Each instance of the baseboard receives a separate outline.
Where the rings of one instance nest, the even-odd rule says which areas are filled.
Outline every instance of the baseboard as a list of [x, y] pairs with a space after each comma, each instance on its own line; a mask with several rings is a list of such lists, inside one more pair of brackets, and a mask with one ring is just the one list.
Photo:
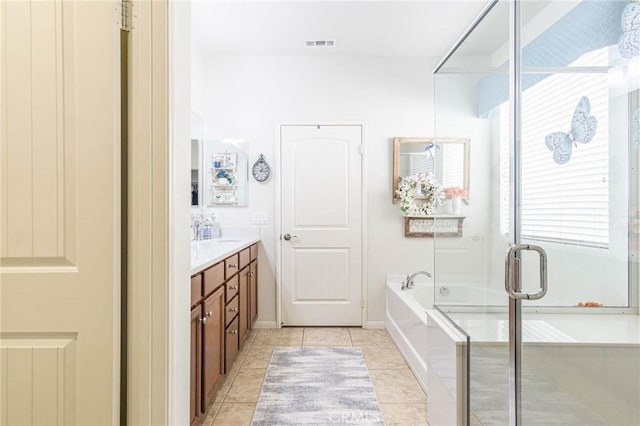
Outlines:
[[368, 329], [385, 329], [385, 321], [367, 321], [364, 326], [363, 328]]
[[253, 326], [254, 329], [272, 329], [277, 328], [277, 326], [276, 321], [256, 321], [254, 325]]

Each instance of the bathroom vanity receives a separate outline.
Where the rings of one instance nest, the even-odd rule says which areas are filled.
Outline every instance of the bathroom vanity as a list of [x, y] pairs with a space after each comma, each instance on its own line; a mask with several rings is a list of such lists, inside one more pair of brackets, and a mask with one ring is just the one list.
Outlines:
[[213, 401], [222, 379], [231, 369], [236, 356], [243, 344], [249, 331], [256, 321], [258, 309], [258, 239], [245, 238], [234, 240], [208, 240], [192, 242], [191, 283], [191, 332], [190, 381], [190, 426], [199, 425], [204, 415]]

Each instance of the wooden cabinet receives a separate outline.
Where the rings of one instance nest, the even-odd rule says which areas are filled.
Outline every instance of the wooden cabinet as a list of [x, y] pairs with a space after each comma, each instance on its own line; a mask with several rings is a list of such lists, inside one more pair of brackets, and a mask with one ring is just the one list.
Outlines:
[[204, 271], [204, 291], [203, 296], [207, 296], [215, 290], [224, 283], [225, 279], [225, 266], [223, 262], [221, 262], [209, 268]]
[[251, 259], [250, 258], [250, 249], [249, 247], [239, 252], [239, 266], [240, 270], [241, 270], [246, 267], [249, 263]]
[[257, 243], [229, 256], [212, 266], [194, 275], [191, 279], [191, 317], [190, 426], [199, 426], [213, 400], [225, 374], [229, 372], [242, 344], [256, 320], [258, 310]]
[[234, 276], [234, 277], [228, 280], [225, 285], [226, 287], [226, 303], [228, 303], [235, 297], [239, 290], [238, 276]]
[[239, 311], [239, 297], [237, 296], [232, 299], [232, 301], [227, 304], [225, 310], [225, 326], [228, 326], [238, 313]]
[[230, 256], [224, 261], [225, 269], [225, 275], [226, 279], [228, 279], [239, 271], [239, 256], [240, 255], [237, 254]]
[[201, 398], [201, 362], [202, 344], [201, 321], [202, 307], [199, 305], [191, 310], [191, 325], [190, 329], [191, 341], [190, 366], [190, 425], [193, 426], [200, 423], [202, 411]]
[[224, 312], [224, 288], [221, 287], [205, 300], [202, 305], [204, 308], [203, 312], [202, 363], [202, 406], [207, 407], [213, 401], [217, 387], [224, 373], [223, 354]]
[[249, 324], [252, 329], [257, 319], [258, 311], [258, 263], [257, 259], [252, 261], [249, 267], [250, 268], [249, 275]]
[[191, 305], [192, 307], [199, 303], [202, 298], [202, 274], [197, 274], [191, 278]]
[[250, 314], [249, 303], [249, 266], [240, 271], [239, 278], [239, 304], [240, 308], [239, 317], [239, 340], [241, 346], [249, 328]]
[[235, 359], [239, 349], [239, 335], [238, 331], [239, 325], [239, 320], [237, 316], [233, 321], [227, 328], [225, 334], [225, 374], [229, 372], [231, 369], [232, 364]]

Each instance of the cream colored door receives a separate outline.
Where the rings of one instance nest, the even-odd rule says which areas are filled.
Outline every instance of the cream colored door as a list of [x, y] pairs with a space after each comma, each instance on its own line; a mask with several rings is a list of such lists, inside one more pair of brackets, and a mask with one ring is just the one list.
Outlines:
[[119, 31], [116, 13], [119, 3], [111, 1], [63, 0], [0, 1], [1, 163], [0, 338], [0, 424], [5, 425], [54, 424], [61, 425], [105, 425], [119, 423], [120, 195], [120, 168]]
[[355, 326], [362, 325], [362, 153], [362, 126], [317, 126], [281, 126], [281, 133], [281, 292], [281, 323], [286, 326]]

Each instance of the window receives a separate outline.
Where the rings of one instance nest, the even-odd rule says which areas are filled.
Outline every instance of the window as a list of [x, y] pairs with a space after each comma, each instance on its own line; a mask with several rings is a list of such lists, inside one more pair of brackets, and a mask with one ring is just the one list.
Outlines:
[[[601, 73], [552, 74], [522, 93], [522, 181], [521, 194], [522, 236], [527, 239], [564, 242], [599, 247], [608, 247], [609, 241], [609, 128], [609, 106], [608, 75]], [[556, 164], [544, 142], [547, 134], [558, 131], [569, 132], [576, 105], [582, 96], [588, 96], [591, 106], [591, 114], [597, 118], [598, 124], [595, 136], [589, 143], [574, 145], [570, 161], [563, 165]], [[509, 216], [509, 106], [507, 101], [500, 106], [500, 191], [501, 233], [508, 233]], [[607, 55], [607, 50], [603, 49], [586, 54], [572, 65], [588, 66], [602, 64], [602, 55]]]

